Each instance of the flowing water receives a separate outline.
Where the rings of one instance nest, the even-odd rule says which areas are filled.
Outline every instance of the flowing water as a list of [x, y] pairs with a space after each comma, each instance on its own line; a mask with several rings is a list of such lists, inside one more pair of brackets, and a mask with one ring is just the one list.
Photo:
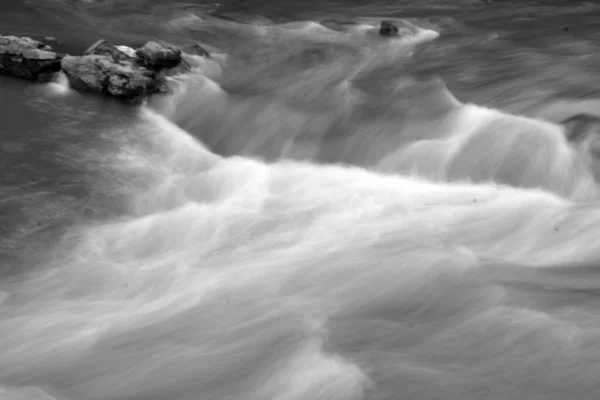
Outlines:
[[[0, 4], [0, 32], [55, 37], [59, 49], [77, 53], [99, 38], [130, 46], [155, 38], [180, 46], [199, 43], [211, 52], [211, 58], [191, 57], [192, 72], [171, 79], [173, 93], [134, 107], [100, 96], [72, 91], [60, 76], [50, 84], [36, 84], [0, 76], [0, 400], [220, 400], [557, 399], [597, 400], [600, 396], [600, 197], [597, 159], [600, 109], [600, 4], [574, 1], [407, 1], [234, 0], [225, 2], [13, 0]], [[379, 37], [378, 25], [383, 18], [400, 23], [400, 37]]]

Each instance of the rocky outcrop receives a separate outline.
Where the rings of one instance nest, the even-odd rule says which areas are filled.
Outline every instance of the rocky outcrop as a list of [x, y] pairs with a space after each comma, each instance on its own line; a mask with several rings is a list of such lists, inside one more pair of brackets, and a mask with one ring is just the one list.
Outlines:
[[51, 80], [54, 74], [60, 70], [62, 55], [52, 51], [51, 47], [39, 41], [34, 40], [28, 37], [4, 36], [0, 36], [0, 73], [43, 82], [47, 82]]
[[[34, 40], [28, 37], [0, 36], [0, 73], [46, 82], [52, 80], [55, 73], [61, 71], [65, 74], [71, 87], [77, 90], [101, 92], [127, 101], [136, 103], [153, 94], [169, 93], [166, 77], [187, 72], [191, 68], [180, 49], [154, 41], [148, 42], [138, 49], [125, 46], [115, 46], [103, 40], [99, 40], [91, 46], [80, 56], [63, 55], [52, 51], [51, 47], [40, 41]], [[207, 51], [199, 45], [191, 45], [190, 53], [206, 57], [210, 57]]]
[[132, 102], [139, 102], [145, 97], [153, 94], [169, 92], [166, 83], [164, 69], [178, 67], [181, 62], [181, 51], [177, 49], [154, 42], [149, 42], [136, 51], [126, 46], [114, 46], [102, 40], [92, 45], [81, 57], [66, 56], [62, 61], [62, 69], [68, 79], [71, 86], [75, 89], [102, 92]]
[[119, 62], [107, 56], [99, 55], [87, 55], [78, 57], [74, 56], [65, 56], [62, 61], [62, 70], [67, 77], [71, 87], [78, 90], [102, 92], [130, 102], [140, 102], [144, 97], [154, 94], [168, 92], [165, 80], [158, 78], [155, 73], [146, 69], [137, 67], [132, 62]]

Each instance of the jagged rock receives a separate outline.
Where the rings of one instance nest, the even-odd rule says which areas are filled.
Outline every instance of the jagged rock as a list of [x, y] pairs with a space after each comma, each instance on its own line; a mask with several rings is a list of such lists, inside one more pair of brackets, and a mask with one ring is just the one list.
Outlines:
[[[8, 74], [41, 81], [50, 81], [55, 73], [61, 70], [66, 76], [72, 89], [101, 92], [132, 102], [138, 102], [147, 96], [159, 93], [168, 93], [166, 77], [186, 72], [190, 67], [189, 63], [182, 61], [182, 50], [155, 42], [149, 42], [137, 51], [127, 46], [114, 46], [104, 40], [99, 40], [87, 49], [82, 56], [65, 56], [52, 51], [50, 47], [44, 43], [27, 37], [0, 36], [0, 73]], [[198, 46], [197, 52], [209, 54]]]
[[28, 37], [4, 36], [0, 36], [0, 73], [43, 82], [47, 82], [52, 80], [54, 74], [60, 70], [62, 55], [52, 51], [51, 47], [39, 41], [34, 40]]
[[91, 54], [79, 57], [69, 56], [64, 57], [62, 61], [62, 69], [69, 81], [71, 87], [81, 90], [103, 92], [118, 98], [133, 102], [139, 102], [146, 96], [158, 93], [164, 93], [168, 91], [165, 80], [156, 76], [155, 72], [139, 66], [129, 61], [115, 61], [111, 56]]
[[182, 71], [170, 72], [179, 69], [186, 64], [181, 62], [181, 50], [161, 45], [155, 42], [149, 42], [140, 49], [136, 51], [127, 46], [114, 46], [104, 40], [100, 40], [92, 45], [81, 57], [66, 56], [62, 62], [62, 69], [74, 89], [102, 92], [132, 102], [138, 102], [147, 96], [159, 93], [168, 93], [166, 76], [187, 71], [184, 67]]
[[399, 29], [397, 25], [389, 21], [382, 21], [381, 24], [380, 28], [379, 33], [381, 36], [397, 36], [399, 32]]
[[174, 68], [180, 64], [181, 60], [181, 50], [170, 46], [153, 41], [148, 42], [142, 47], [136, 50], [136, 53], [142, 63], [149, 68], [160, 69], [169, 69]]

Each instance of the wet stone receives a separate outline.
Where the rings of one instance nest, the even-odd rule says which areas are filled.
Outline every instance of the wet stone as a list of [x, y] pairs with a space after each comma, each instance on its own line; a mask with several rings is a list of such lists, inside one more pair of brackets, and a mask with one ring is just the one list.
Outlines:
[[379, 33], [381, 36], [397, 36], [399, 32], [399, 29], [397, 25], [389, 21], [382, 21], [381, 24], [380, 28]]

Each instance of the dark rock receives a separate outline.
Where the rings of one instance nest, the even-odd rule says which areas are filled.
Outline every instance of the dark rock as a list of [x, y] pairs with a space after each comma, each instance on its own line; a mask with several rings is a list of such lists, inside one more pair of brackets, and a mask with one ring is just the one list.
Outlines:
[[51, 47], [39, 41], [34, 40], [28, 37], [4, 36], [0, 36], [0, 73], [43, 82], [51, 81], [55, 73], [59, 71], [61, 66], [61, 55], [52, 51]]
[[117, 62], [109, 55], [101, 55], [91, 54], [79, 57], [67, 56], [62, 59], [62, 69], [74, 89], [107, 93], [117, 98], [136, 103], [141, 101], [144, 97], [158, 93], [168, 93], [166, 80], [157, 76], [155, 72], [129, 61], [121, 61]]
[[162, 69], [159, 73], [160, 76], [168, 77], [182, 74], [190, 71], [195, 63], [194, 56], [198, 56], [210, 59], [211, 57], [207, 50], [203, 48], [200, 44], [191, 44], [191, 45], [182, 46], [181, 61], [175, 68]]
[[382, 21], [381, 24], [380, 28], [379, 33], [381, 36], [397, 36], [399, 32], [399, 29], [397, 25], [389, 21]]
[[196, 57], [201, 57], [209, 59], [211, 58], [210, 53], [199, 44], [189, 44], [191, 45], [186, 45], [181, 48], [182, 51], [181, 56], [181, 61], [176, 67], [172, 68], [164, 69], [160, 70], [159, 75], [166, 77], [178, 75], [188, 72], [195, 66], [197, 66], [198, 62]]
[[136, 54], [140, 58], [140, 62], [147, 67], [155, 69], [167, 69], [174, 68], [180, 64], [181, 60], [181, 51], [182, 50], [153, 41], [148, 42], [142, 47], [136, 50]]

